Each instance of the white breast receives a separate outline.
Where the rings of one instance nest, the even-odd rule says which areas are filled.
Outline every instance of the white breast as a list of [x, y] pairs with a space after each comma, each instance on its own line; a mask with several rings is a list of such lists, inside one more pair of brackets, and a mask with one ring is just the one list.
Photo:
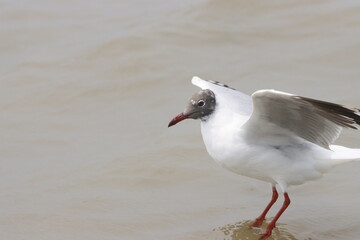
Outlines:
[[[214, 113], [207, 121], [201, 123], [201, 129], [204, 142], [209, 155], [221, 166], [235, 173], [264, 181], [274, 183], [279, 181], [291, 185], [300, 184], [307, 180], [316, 179], [322, 176], [322, 172], [328, 169], [330, 165], [328, 161], [324, 161], [314, 155], [313, 148], [321, 148], [299, 138], [299, 141], [287, 145], [286, 139], [282, 140], [272, 141], [268, 144], [261, 143], [257, 144], [246, 140], [242, 126], [249, 118], [242, 115], [235, 115], [229, 112], [225, 113], [219, 111]], [[277, 142], [281, 148], [270, 144]], [[328, 151], [324, 149], [326, 155]]]
[[210, 117], [208, 120], [201, 122], [201, 130], [204, 142], [207, 150], [210, 156], [218, 163], [222, 166], [224, 160], [229, 158], [236, 154], [243, 142], [243, 138], [241, 133], [242, 129], [241, 127], [249, 118], [249, 116], [240, 115], [233, 112], [225, 109], [221, 110], [217, 109]]

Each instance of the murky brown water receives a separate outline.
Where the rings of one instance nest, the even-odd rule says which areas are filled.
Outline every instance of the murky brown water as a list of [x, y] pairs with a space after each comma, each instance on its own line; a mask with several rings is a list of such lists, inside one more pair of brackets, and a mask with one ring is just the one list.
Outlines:
[[[356, 1], [207, 1], [113, 1], [43, 1], [6, 1], [0, 1], [0, 62], [1, 66], [0, 99], [1, 162], [0, 175], [0, 238], [16, 240], [28, 239], [129, 239], [133, 240], [152, 239], [257, 239], [260, 231], [247, 229], [247, 223], [261, 212], [270, 198], [270, 187], [266, 184], [229, 173], [217, 166], [206, 153], [202, 141], [198, 122], [188, 121], [168, 130], [167, 123], [176, 114], [182, 110], [187, 99], [198, 89], [189, 83], [192, 76], [221, 81], [249, 94], [258, 89], [271, 88], [360, 107], [360, 3]], [[360, 162], [339, 166], [321, 180], [289, 189], [292, 205], [280, 220], [273, 239], [358, 239], [360, 235]], [[337, 143], [360, 147], [360, 133], [347, 131]], [[273, 216], [279, 204], [269, 214]]]

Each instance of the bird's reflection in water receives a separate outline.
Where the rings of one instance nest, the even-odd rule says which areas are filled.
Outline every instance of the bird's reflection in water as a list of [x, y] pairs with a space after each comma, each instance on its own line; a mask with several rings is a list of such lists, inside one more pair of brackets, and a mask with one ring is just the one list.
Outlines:
[[[242, 222], [238, 222], [234, 224], [228, 224], [224, 226], [214, 229], [214, 231], [220, 231], [224, 233], [224, 240], [258, 240], [261, 235], [265, 230], [267, 224], [264, 223], [263, 227], [261, 228], [251, 228], [249, 227], [252, 222], [253, 221], [244, 221]], [[296, 238], [292, 235], [285, 229], [285, 225], [281, 224], [277, 224], [276, 228], [273, 230], [272, 235], [269, 239], [270, 240], [297, 240], [297, 238]]]

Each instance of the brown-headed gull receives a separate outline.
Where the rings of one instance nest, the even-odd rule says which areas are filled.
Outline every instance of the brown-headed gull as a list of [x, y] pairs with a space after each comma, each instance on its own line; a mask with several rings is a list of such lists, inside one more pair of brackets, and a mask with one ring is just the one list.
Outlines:
[[169, 122], [169, 127], [185, 119], [200, 119], [202, 136], [209, 155], [221, 166], [235, 173], [271, 183], [272, 187], [272, 199], [260, 216], [250, 225], [256, 227], [261, 226], [267, 213], [278, 198], [278, 190], [284, 194], [284, 202], [281, 208], [267, 227], [265, 232], [259, 239], [265, 239], [269, 237], [278, 219], [290, 204], [290, 200], [287, 191], [288, 186], [301, 184], [307, 181], [320, 178], [326, 171], [339, 164], [360, 159], [360, 149], [353, 149], [332, 144], [340, 135], [342, 128], [350, 128], [357, 129], [360, 124], [360, 110], [358, 109], [273, 90], [259, 90], [249, 96], [218, 82], [204, 80], [193, 76], [192, 83], [202, 89], [190, 98], [184, 111]]

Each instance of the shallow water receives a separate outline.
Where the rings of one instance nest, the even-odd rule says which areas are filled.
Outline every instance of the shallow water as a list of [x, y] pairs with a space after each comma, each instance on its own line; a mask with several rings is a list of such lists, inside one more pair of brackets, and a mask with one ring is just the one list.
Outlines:
[[[193, 75], [220, 81], [249, 94], [258, 89], [270, 88], [360, 107], [360, 67], [360, 5], [358, 1], [278, 1], [266, 2], [244, 1], [81, 1], [0, 1], [1, 82], [0, 95], [1, 166], [0, 171], [0, 234], [2, 239], [205, 239], [257, 239], [262, 229], [249, 230], [246, 223], [258, 216], [270, 199], [271, 189], [267, 184], [229, 173], [217, 166], [206, 153], [202, 142], [198, 122], [188, 120], [168, 130], [167, 124], [171, 118], [182, 110], [186, 101], [197, 89], [189, 83]], [[336, 168], [319, 181], [292, 188], [288, 191], [293, 203], [280, 220], [272, 239], [357, 239], [360, 233], [359, 200], [360, 162], [354, 162]], [[345, 131], [337, 143], [360, 148], [360, 132]], [[280, 201], [270, 213], [272, 217], [280, 206]]]

